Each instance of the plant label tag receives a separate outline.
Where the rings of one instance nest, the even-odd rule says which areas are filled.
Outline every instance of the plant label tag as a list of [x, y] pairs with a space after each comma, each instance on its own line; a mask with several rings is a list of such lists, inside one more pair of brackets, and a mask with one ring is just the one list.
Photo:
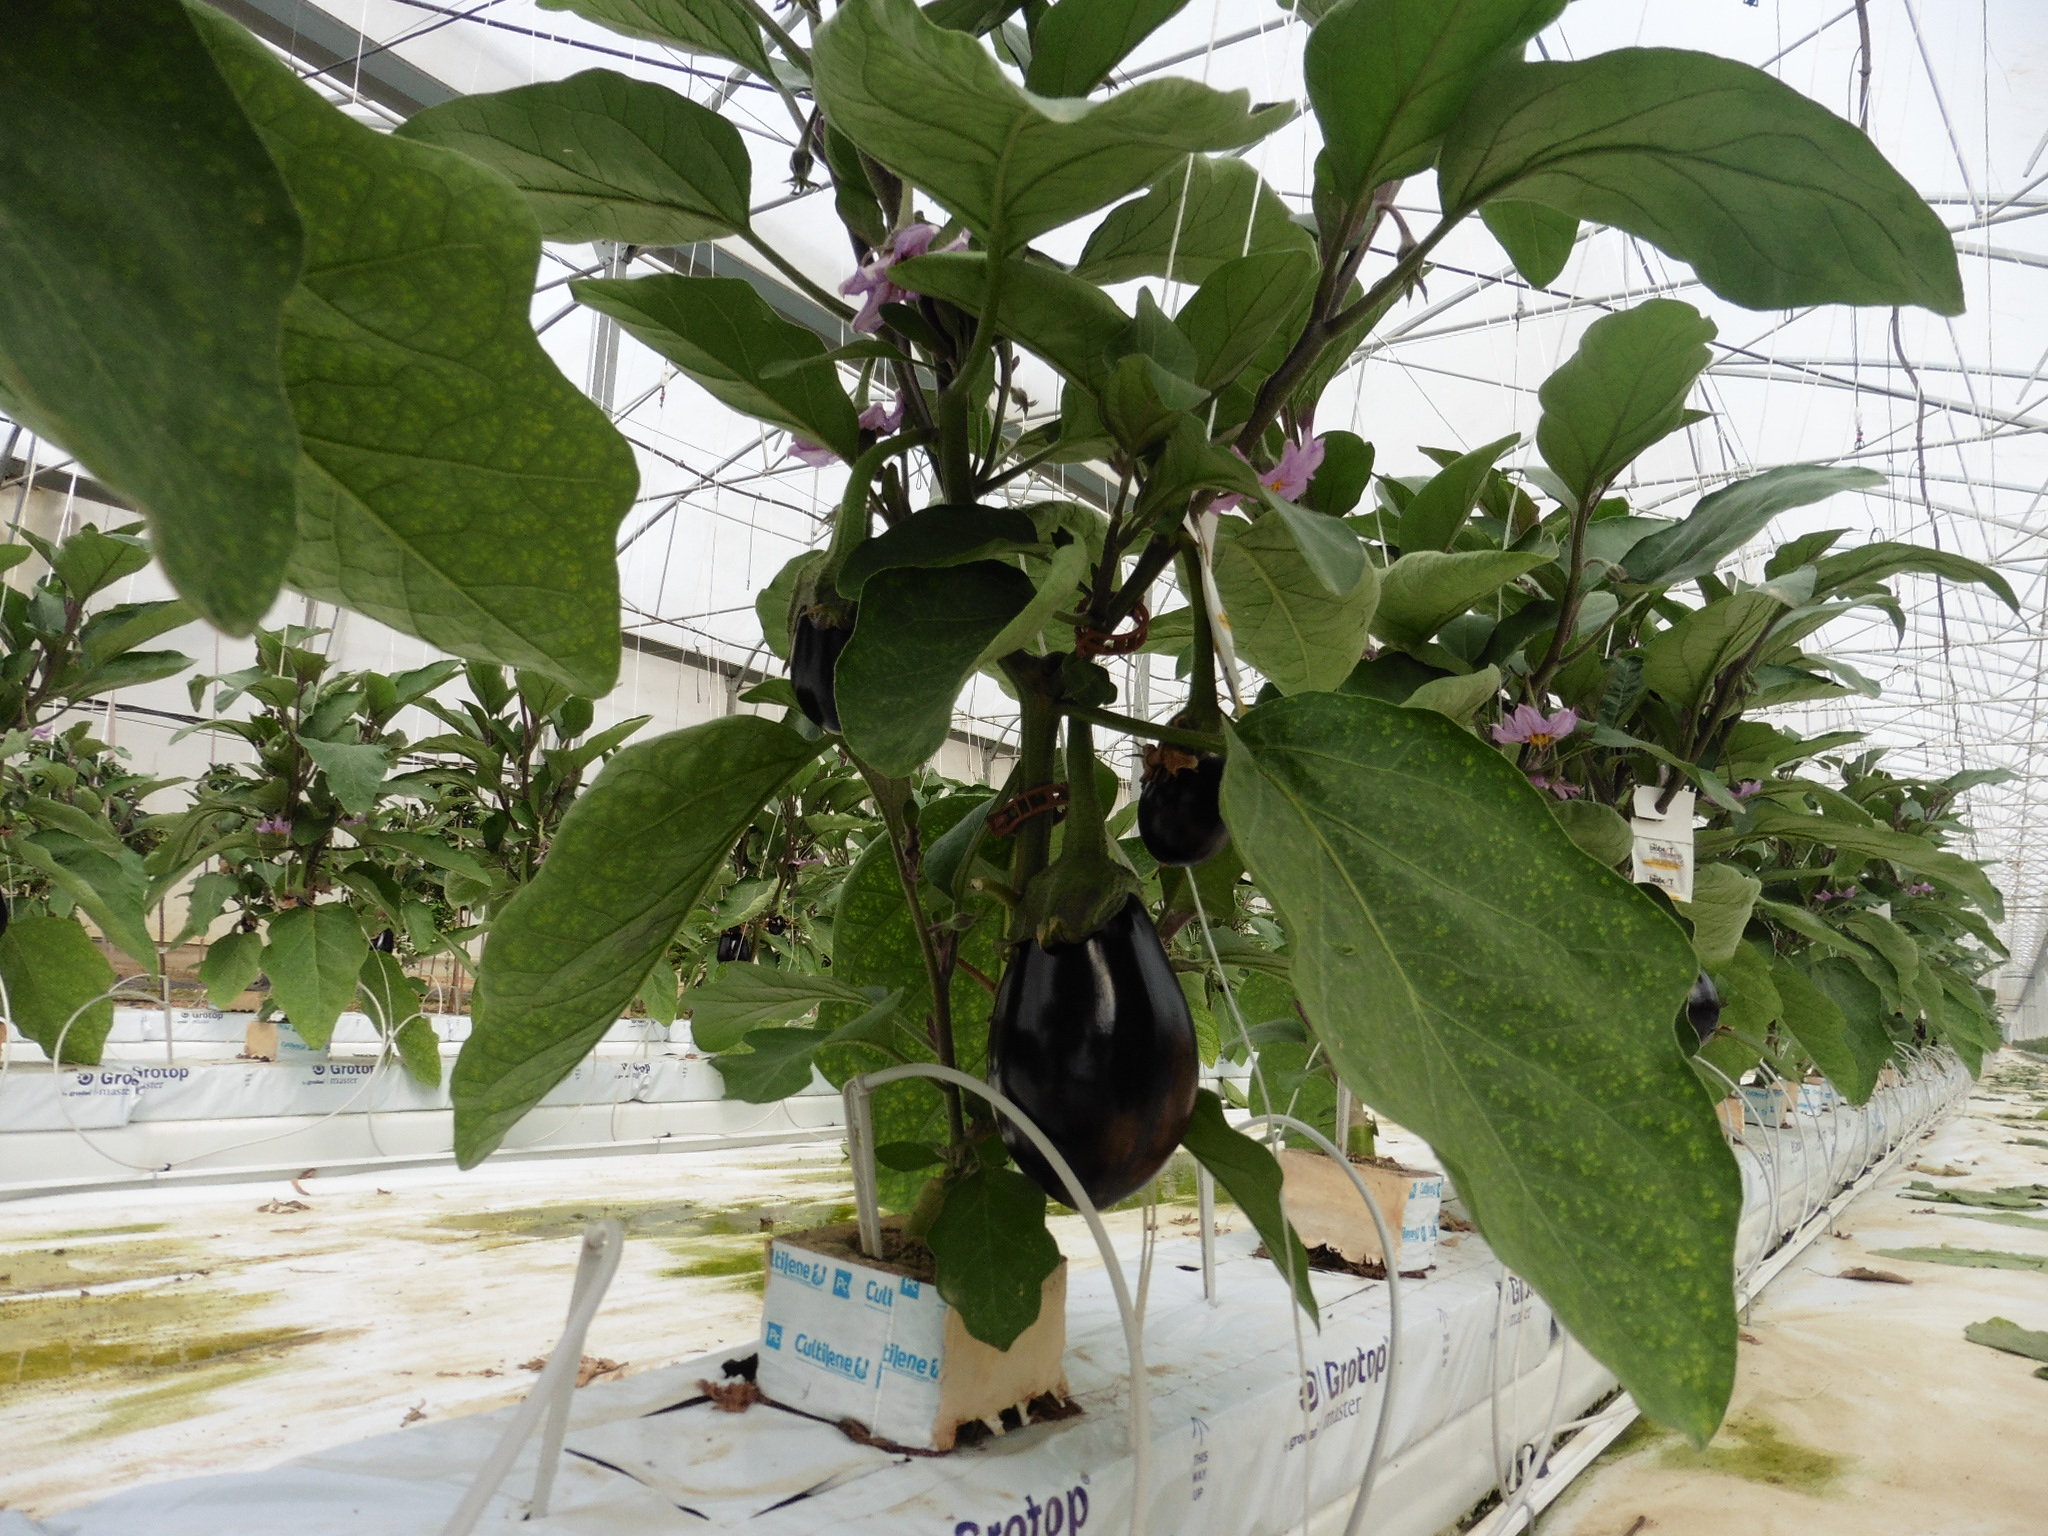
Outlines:
[[1632, 880], [1662, 888], [1674, 901], [1689, 902], [1693, 899], [1694, 869], [1693, 790], [1679, 790], [1661, 815], [1656, 806], [1662, 792], [1658, 786], [1640, 786], [1634, 792]]

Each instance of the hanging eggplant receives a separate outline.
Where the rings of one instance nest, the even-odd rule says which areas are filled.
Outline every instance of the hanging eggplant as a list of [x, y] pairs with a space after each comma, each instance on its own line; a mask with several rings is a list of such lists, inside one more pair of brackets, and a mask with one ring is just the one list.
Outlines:
[[797, 617], [792, 636], [790, 656], [790, 678], [801, 710], [819, 729], [836, 735], [841, 729], [835, 696], [834, 671], [838, 657], [853, 634], [850, 621], [842, 627], [806, 612]]
[[[1103, 1207], [1133, 1193], [1157, 1173], [1179, 1143], [1194, 1110], [1199, 1058], [1189, 1007], [1131, 873], [1111, 852], [1094, 783], [1094, 757], [1085, 723], [1069, 722], [1069, 813], [1060, 859], [1033, 879], [1024, 904], [1033, 928], [1015, 948], [998, 987], [988, 1042], [992, 1082], [1027, 1114], [1067, 1160], [1091, 1200]], [[1019, 1167], [1056, 1200], [1069, 1202], [1072, 1194], [1023, 1132], [1005, 1118], [1000, 1131]]]
[[754, 957], [754, 946], [747, 937], [742, 927], [733, 927], [721, 933], [717, 941], [716, 958], [722, 962], [751, 962]]
[[1716, 1031], [1722, 1010], [1722, 1001], [1714, 982], [1705, 972], [1700, 971], [1685, 1004], [1686, 1017], [1700, 1040], [1703, 1045]]
[[1231, 836], [1220, 811], [1220, 791], [1225, 760], [1221, 755], [1194, 752], [1161, 743], [1146, 751], [1137, 823], [1144, 846], [1162, 866], [1187, 867], [1202, 864], [1222, 850]]

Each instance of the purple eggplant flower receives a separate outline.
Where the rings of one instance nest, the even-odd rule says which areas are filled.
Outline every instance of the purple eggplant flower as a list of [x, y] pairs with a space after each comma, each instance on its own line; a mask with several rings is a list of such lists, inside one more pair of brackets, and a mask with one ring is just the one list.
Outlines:
[[30, 738], [36, 740], [50, 740], [53, 733], [53, 727], [47, 723], [31, 727], [29, 734]]
[[1910, 896], [1931, 896], [1936, 894], [1936, 888], [1933, 884], [1925, 882], [1916, 882], [1909, 885], [1906, 889], [1906, 894]]
[[839, 462], [839, 456], [830, 449], [793, 434], [786, 457], [794, 458], [813, 468], [823, 468]]
[[1566, 780], [1549, 778], [1541, 774], [1531, 774], [1527, 777], [1534, 788], [1547, 790], [1559, 800], [1569, 800], [1576, 799], [1584, 793], [1584, 787]]
[[[881, 327], [880, 309], [883, 304], [902, 301], [914, 295], [891, 280], [887, 274], [898, 262], [926, 254], [940, 230], [927, 223], [914, 223], [899, 231], [893, 239], [890, 251], [862, 267], [842, 285], [840, 292], [847, 297], [862, 296], [862, 308], [852, 323], [852, 329], [863, 334], [872, 334]], [[949, 252], [965, 249], [967, 237], [963, 234], [942, 250]]]
[[1492, 729], [1493, 740], [1502, 745], [1526, 743], [1542, 751], [1575, 732], [1579, 724], [1579, 718], [1575, 710], [1566, 708], [1549, 717], [1530, 704], [1521, 704], [1504, 721]]
[[1733, 788], [1732, 793], [1737, 800], [1745, 800], [1752, 797], [1761, 792], [1764, 787], [1762, 781], [1754, 780], [1739, 781]]
[[900, 397], [893, 405], [886, 406], [880, 402], [871, 403], [859, 414], [858, 425], [862, 428], [886, 437], [900, 430], [904, 417], [904, 403]]
[[281, 816], [263, 818], [256, 823], [255, 830], [259, 835], [270, 835], [289, 836], [292, 830], [292, 822]]
[[1854, 898], [1858, 890], [1857, 885], [1851, 884], [1838, 891], [1818, 890], [1814, 893], [1814, 898], [1817, 902], [1844, 901]]
[[[1304, 492], [1325, 457], [1326, 445], [1323, 439], [1315, 438], [1305, 442], [1291, 441], [1286, 444], [1277, 463], [1257, 476], [1259, 483], [1283, 501], [1296, 501]], [[1235, 493], [1216, 498], [1209, 509], [1219, 513], [1230, 511], [1240, 505], [1243, 498]]]

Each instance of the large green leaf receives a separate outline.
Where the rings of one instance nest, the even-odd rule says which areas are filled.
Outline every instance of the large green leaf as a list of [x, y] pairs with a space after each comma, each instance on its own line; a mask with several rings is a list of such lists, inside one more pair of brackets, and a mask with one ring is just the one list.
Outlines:
[[[394, 1035], [409, 1021], [422, 1015], [421, 996], [410, 984], [396, 955], [372, 947], [364, 957], [357, 980], [365, 1013], [382, 1034]], [[433, 1081], [438, 1084], [438, 1060]]]
[[1826, 556], [1817, 561], [1816, 595], [1854, 584], [1877, 581], [1906, 572], [1923, 573], [1958, 582], [1980, 584], [1990, 589], [2017, 614], [2021, 608], [2008, 580], [1996, 570], [1960, 555], [1945, 551], [1892, 542], [1875, 542]]
[[926, 1238], [937, 1262], [937, 1283], [941, 1296], [956, 1310], [969, 1334], [998, 1350], [1007, 1350], [1040, 1314], [1044, 1283], [1061, 1262], [1060, 1249], [1043, 1222], [1047, 1196], [1032, 1180], [1011, 1168], [985, 1165], [947, 1187], [944, 1203]]
[[529, 312], [541, 241], [532, 212], [500, 176], [457, 154], [376, 133], [328, 105], [248, 33], [201, 7], [208, 44], [289, 185], [306, 225], [306, 270], [286, 309], [285, 377], [304, 446], [298, 482], [298, 544], [287, 578], [307, 594], [347, 606], [453, 654], [539, 671], [586, 695], [604, 695], [616, 680], [619, 651], [615, 535], [639, 482], [632, 452], [601, 410], [563, 376], [535, 337]]
[[1953, 239], [1942, 223], [1861, 132], [1814, 101], [1749, 65], [1699, 52], [1628, 47], [1569, 62], [1510, 63], [1489, 76], [1445, 135], [1437, 166], [1444, 207], [1467, 211], [1499, 196], [1526, 199], [1640, 236], [1690, 264], [1714, 293], [1751, 309], [1786, 309], [1815, 304], [1920, 305], [1947, 315], [1964, 308]]
[[1014, 83], [977, 39], [933, 25], [911, 0], [846, 0], [814, 37], [813, 56], [815, 93], [830, 122], [881, 163], [931, 194], [985, 241], [1008, 251], [1150, 182], [1189, 152], [1237, 148], [1255, 142], [1291, 116], [1286, 105], [1250, 111], [1247, 92], [1221, 93], [1186, 79], [1149, 80], [1095, 104], [1033, 96]]
[[1278, 249], [1225, 262], [1208, 277], [1175, 317], [1176, 324], [1194, 346], [1197, 361], [1192, 381], [1205, 391], [1219, 390], [1237, 378], [1280, 332], [1297, 333], [1314, 291], [1315, 263], [1307, 252]]
[[740, 279], [663, 275], [638, 279], [591, 279], [570, 285], [578, 300], [618, 321], [624, 329], [677, 366], [718, 399], [742, 413], [788, 429], [851, 460], [859, 451], [857, 413], [830, 366], [812, 366], [771, 373], [770, 365], [780, 362], [813, 362], [824, 354], [824, 344], [814, 333], [777, 315], [751, 285]]
[[1643, 683], [1682, 711], [1698, 707], [1713, 682], [1726, 669], [1740, 661], [1787, 608], [1783, 601], [1770, 591], [1758, 589], [1734, 594], [1689, 611], [1672, 626], [1653, 635], [1643, 648]]
[[1092, 566], [1087, 546], [1078, 540], [1058, 548], [1040, 576], [1033, 599], [986, 645], [976, 664], [981, 668], [1022, 647], [1043, 651], [1041, 640], [1048, 626], [1056, 623], [1055, 614], [1069, 607], [1069, 601]]
[[1717, 334], [1715, 325], [1681, 300], [1653, 299], [1624, 311], [1602, 317], [1586, 330], [1575, 353], [1547, 379], [1538, 391], [1543, 410], [1536, 437], [1544, 460], [1583, 506], [1588, 495], [1599, 495], [1645, 449], [1698, 416], [1684, 407], [1686, 395], [1712, 356], [1706, 344]]
[[740, 64], [766, 81], [774, 79], [754, 10], [743, 0], [538, 0], [542, 9], [572, 12], [625, 35], [680, 47], [688, 52], [710, 54]]
[[791, 730], [757, 716], [727, 716], [620, 750], [564, 818], [540, 873], [494, 919], [480, 970], [475, 1027], [453, 1071], [457, 1154], [465, 1168], [487, 1156], [516, 1122], [575, 1067], [623, 1010], [762, 804], [820, 749]]
[[1025, 81], [1029, 90], [1043, 96], [1085, 96], [1144, 39], [1187, 5], [1188, 0], [1061, 0], [1037, 19], [1032, 34], [1032, 53]]
[[636, 245], [678, 245], [734, 233], [749, 226], [751, 164], [738, 130], [719, 115], [664, 87], [605, 70], [589, 70], [572, 77], [489, 94], [460, 97], [416, 114], [395, 132], [403, 137], [461, 152], [499, 171], [525, 194], [546, 239], [573, 242], [607, 240]]
[[842, 567], [834, 585], [843, 596], [857, 599], [869, 576], [881, 570], [905, 568], [936, 569], [967, 564], [1036, 547], [1041, 541], [1031, 517], [1015, 507], [931, 506], [856, 546]]
[[1400, 516], [1398, 542], [1402, 552], [1447, 551], [1473, 511], [1501, 454], [1521, 440], [1517, 432], [1454, 458], [1416, 492]]
[[1722, 998], [1721, 1026], [1760, 1041], [1783, 1012], [1783, 1002], [1772, 979], [1770, 964], [1756, 945], [1738, 940], [1725, 961], [1706, 967]]
[[1348, 202], [1382, 183], [1415, 174], [1432, 163], [1439, 140], [1464, 107], [1477, 81], [1497, 65], [1520, 58], [1525, 43], [1564, 10], [1564, 0], [1356, 0], [1337, 8], [1311, 32], [1303, 60], [1307, 91], [1324, 134], [1325, 150], [1336, 191]]
[[[1771, 975], [1782, 1005], [1781, 1019], [1799, 1045], [1839, 1092], [1853, 1105], [1863, 1105], [1874, 1090], [1880, 1070], [1890, 1055], [1890, 1038], [1873, 1010], [1852, 1022], [1830, 993], [1791, 962], [1781, 959], [1772, 964]], [[1840, 961], [1855, 982], [1861, 983], [1853, 968]]]
[[1733, 483], [1704, 497], [1684, 520], [1633, 543], [1623, 558], [1629, 582], [1666, 587], [1712, 573], [1721, 563], [1759, 534], [1778, 513], [1847, 491], [1869, 489], [1884, 483], [1883, 475], [1861, 468], [1802, 464], [1782, 466]]
[[1221, 1102], [1216, 1094], [1204, 1088], [1197, 1092], [1195, 1111], [1182, 1138], [1182, 1145], [1203, 1165], [1250, 1220], [1283, 1277], [1290, 1277], [1295, 1298], [1312, 1322], [1319, 1323], [1319, 1309], [1313, 1292], [1307, 1255], [1297, 1232], [1286, 1217], [1282, 1203], [1283, 1171], [1270, 1149], [1228, 1125]]
[[884, 570], [866, 581], [854, 631], [835, 667], [836, 698], [847, 744], [860, 758], [887, 775], [906, 777], [940, 749], [950, 729], [954, 702], [986, 649], [1033, 600], [1031, 580], [1016, 568], [990, 560], [943, 569]]
[[174, 0], [137, 0], [114, 18], [90, 0], [52, 0], [10, 10], [7, 43], [0, 51], [0, 394], [26, 426], [63, 444], [100, 479], [133, 499], [151, 520], [170, 580], [213, 623], [239, 634], [258, 622], [275, 599], [296, 536], [291, 511], [300, 447], [280, 365], [284, 305], [298, 278], [303, 245], [299, 216], [271, 158], [230, 95], [184, 8]]
[[360, 920], [350, 906], [339, 902], [288, 909], [270, 918], [262, 959], [274, 1000], [306, 1043], [316, 1049], [326, 1047], [338, 1016], [354, 1003], [359, 974], [370, 950]]
[[0, 980], [6, 987], [8, 1010], [13, 1024], [54, 1059], [86, 1065], [98, 1064], [113, 1018], [112, 1000], [94, 1001], [113, 988], [116, 980], [111, 966], [78, 921], [46, 915], [30, 915], [14, 919], [0, 936]]
[[1413, 646], [1427, 640], [1451, 620], [1491, 597], [1511, 581], [1545, 563], [1544, 555], [1506, 551], [1437, 552], [1424, 550], [1404, 555], [1384, 569], [1379, 603], [1372, 622], [1373, 632], [1394, 645]]
[[210, 1005], [218, 1009], [225, 1009], [254, 982], [262, 969], [263, 936], [254, 930], [229, 932], [210, 944], [199, 968], [199, 978], [205, 987]]
[[6, 854], [33, 867], [74, 902], [109, 940], [151, 973], [157, 970], [157, 956], [147, 923], [150, 887], [139, 857], [116, 842], [111, 848], [47, 827], [31, 836], [8, 836], [0, 846]]
[[791, 1096], [810, 1084], [814, 1057], [818, 1049], [829, 1040], [833, 1032], [828, 1028], [804, 1027], [757, 1028], [744, 1037], [746, 1049], [721, 1053], [713, 1060], [724, 1082], [725, 1096], [750, 1103], [774, 1103]]
[[1111, 211], [1091, 234], [1073, 273], [1091, 282], [1112, 283], [1143, 276], [1160, 276], [1191, 283], [1205, 283], [1221, 265], [1247, 256], [1288, 250], [1314, 256], [1314, 236], [1292, 220], [1285, 204], [1242, 158], [1199, 155], [1172, 165], [1152, 183], [1146, 194]]
[[1237, 845], [1290, 932], [1294, 986], [1339, 1071], [1369, 1104], [1423, 1138], [1439, 1154], [1495, 1253], [1537, 1288], [1573, 1335], [1620, 1377], [1647, 1414], [1704, 1442], [1723, 1414], [1734, 1377], [1733, 1245], [1741, 1198], [1736, 1166], [1672, 1034], [1671, 1022], [1693, 981], [1696, 965], [1681, 931], [1638, 890], [1579, 853], [1517, 770], [1497, 751], [1436, 714], [1346, 695], [1320, 694], [1272, 701], [1249, 712], [1232, 732], [1222, 802]]
[[1266, 675], [1284, 693], [1336, 689], [1350, 673], [1362, 654], [1382, 588], [1378, 568], [1364, 564], [1355, 584], [1344, 594], [1334, 596], [1303, 554], [1292, 530], [1283, 519], [1270, 513], [1251, 524], [1229, 519], [1219, 532], [1214, 565], [1215, 579], [1239, 654]]
[[1699, 845], [1703, 855], [1761, 835], [1805, 839], [1818, 845], [1867, 858], [1888, 860], [1908, 871], [1919, 874], [1968, 899], [1995, 922], [2004, 919], [2003, 898], [1978, 864], [1935, 845], [1931, 840], [1878, 827], [1859, 826], [1836, 818], [1812, 815], [1771, 802], [1759, 801], [1752, 806], [1753, 831], [1702, 834]]
[[[1091, 390], [1099, 389], [1114, 364], [1118, 342], [1130, 325], [1130, 318], [1098, 287], [1050, 266], [1017, 258], [1006, 258], [995, 320], [997, 330], [1032, 351], [1068, 378]], [[891, 279], [907, 289], [951, 302], [975, 314], [984, 306], [987, 258], [979, 253], [939, 253], [900, 262], [891, 269]]]
[[840, 1001], [864, 1008], [872, 1001], [857, 989], [831, 976], [806, 974], [792, 969], [765, 965], [735, 964], [726, 966], [719, 976], [687, 990], [681, 1000], [690, 1013], [691, 1041], [702, 1051], [713, 1053], [729, 1050], [762, 1026], [787, 1024], [808, 1014], [822, 1002]]
[[1508, 254], [1518, 273], [1530, 284], [1539, 288], [1546, 287], [1561, 274], [1577, 242], [1578, 218], [1535, 202], [1496, 198], [1480, 209], [1483, 221]]
[[1761, 881], [1735, 865], [1709, 862], [1695, 870], [1693, 900], [1677, 904], [1681, 913], [1694, 924], [1693, 946], [1702, 966], [1711, 967], [1725, 964], [1733, 957], [1762, 889]]
[[373, 806], [390, 767], [390, 749], [384, 746], [325, 742], [302, 737], [299, 745], [326, 776], [328, 789], [344, 810], [352, 815], [366, 815]]

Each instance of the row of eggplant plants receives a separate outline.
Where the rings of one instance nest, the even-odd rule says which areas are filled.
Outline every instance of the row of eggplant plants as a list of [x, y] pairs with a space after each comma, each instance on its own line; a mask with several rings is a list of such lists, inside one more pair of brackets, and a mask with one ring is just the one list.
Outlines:
[[[545, 357], [529, 318], [539, 241], [745, 245], [846, 327], [821, 340], [738, 279], [684, 275], [579, 280], [571, 290], [719, 399], [847, 471], [830, 539], [761, 595], [790, 661], [791, 721], [737, 715], [623, 748], [562, 819], [536, 875], [490, 915], [472, 1032], [452, 1076], [461, 1160], [484, 1159], [646, 987], [764, 812], [832, 760], [858, 772], [882, 828], [841, 878], [815, 1023], [725, 1024], [726, 1054], [846, 1073], [906, 1056], [984, 1071], [1043, 1123], [1103, 1199], [1139, 1186], [1178, 1142], [1211, 1167], [1285, 1259], [1300, 1253], [1277, 1215], [1278, 1166], [1197, 1089], [1198, 1017], [1181, 978], [1207, 954], [1292, 996], [1301, 1052], [1435, 1148], [1487, 1240], [1655, 1418], [1703, 1442], [1725, 1412], [1736, 1360], [1731, 1270], [1740, 1180], [1676, 1026], [1750, 879], [1760, 891], [1716, 976], [1758, 1058], [1800, 1035], [1797, 937], [1831, 949], [1877, 992], [1883, 1029], [1957, 1034], [1973, 1013], [1901, 900], [1888, 921], [1862, 894], [1910, 873], [1956, 926], [1998, 896], [1927, 818], [1781, 771], [1800, 754], [1753, 751], [1748, 712], [1860, 684], [1802, 643], [1902, 571], [2003, 586], [1942, 552], [1796, 539], [1741, 581], [1729, 565], [1778, 512], [1869, 484], [1865, 471], [1802, 465], [1727, 484], [1674, 523], [1634, 515], [1619, 488], [1639, 454], [1687, 425], [1715, 327], [1686, 303], [1654, 299], [1599, 320], [1543, 388], [1533, 457], [1488, 422], [1423, 485], [1375, 478], [1364, 440], [1314, 428], [1322, 392], [1420, 279], [1446, 236], [1478, 218], [1532, 285], [1560, 275], [1584, 221], [1622, 228], [1740, 307], [1964, 306], [1949, 232], [1861, 132], [1770, 76], [1712, 54], [1634, 47], [1567, 61], [1525, 56], [1565, 0], [1320, 0], [1294, 10], [1316, 165], [1312, 209], [1295, 216], [1240, 153], [1302, 114], [1164, 71], [1110, 87], [1120, 61], [1180, 8], [1170, 0], [818, 0], [777, 19], [751, 0], [557, 0], [631, 36], [728, 60], [790, 111], [799, 189], [824, 181], [858, 265], [835, 295], [757, 229], [741, 106], [603, 70], [433, 107], [384, 136], [331, 108], [247, 33], [204, 5], [141, 0], [110, 34], [85, 0], [40, 8], [0, 60], [0, 401], [144, 509], [177, 592], [217, 625], [246, 633], [287, 583], [473, 659], [601, 697], [618, 673], [615, 534], [637, 486], [630, 445]], [[1030, 1322], [1058, 1250], [1044, 1229], [1045, 1170], [1010, 1128], [923, 1082], [877, 1097], [896, 1203], [929, 1236], [941, 1288], [977, 1336], [1001, 1347]], [[1689, 785], [1728, 819], [1701, 836], [1710, 883], [1680, 912], [1620, 873], [1620, 808]], [[984, 671], [1015, 698], [1019, 762], [997, 793], [928, 792], [958, 693]], [[1112, 671], [1172, 572], [1196, 600], [1145, 636], [1187, 650], [1187, 705], [1165, 725], [1120, 712]], [[1097, 732], [1150, 743], [1142, 860], [1112, 827]], [[1084, 460], [1109, 469], [1106, 513], [1032, 496], [1034, 468]], [[1013, 387], [1026, 358], [1062, 381], [1058, 416], [1029, 416]], [[1440, 217], [1414, 234], [1390, 212], [1430, 177]], [[89, 132], [108, 173], [83, 183], [58, 148]], [[792, 978], [789, 965], [733, 967], [706, 992]], [[1824, 849], [1840, 914], [1801, 883]], [[1066, 226], [1088, 231], [1073, 264], [1043, 249]]]

